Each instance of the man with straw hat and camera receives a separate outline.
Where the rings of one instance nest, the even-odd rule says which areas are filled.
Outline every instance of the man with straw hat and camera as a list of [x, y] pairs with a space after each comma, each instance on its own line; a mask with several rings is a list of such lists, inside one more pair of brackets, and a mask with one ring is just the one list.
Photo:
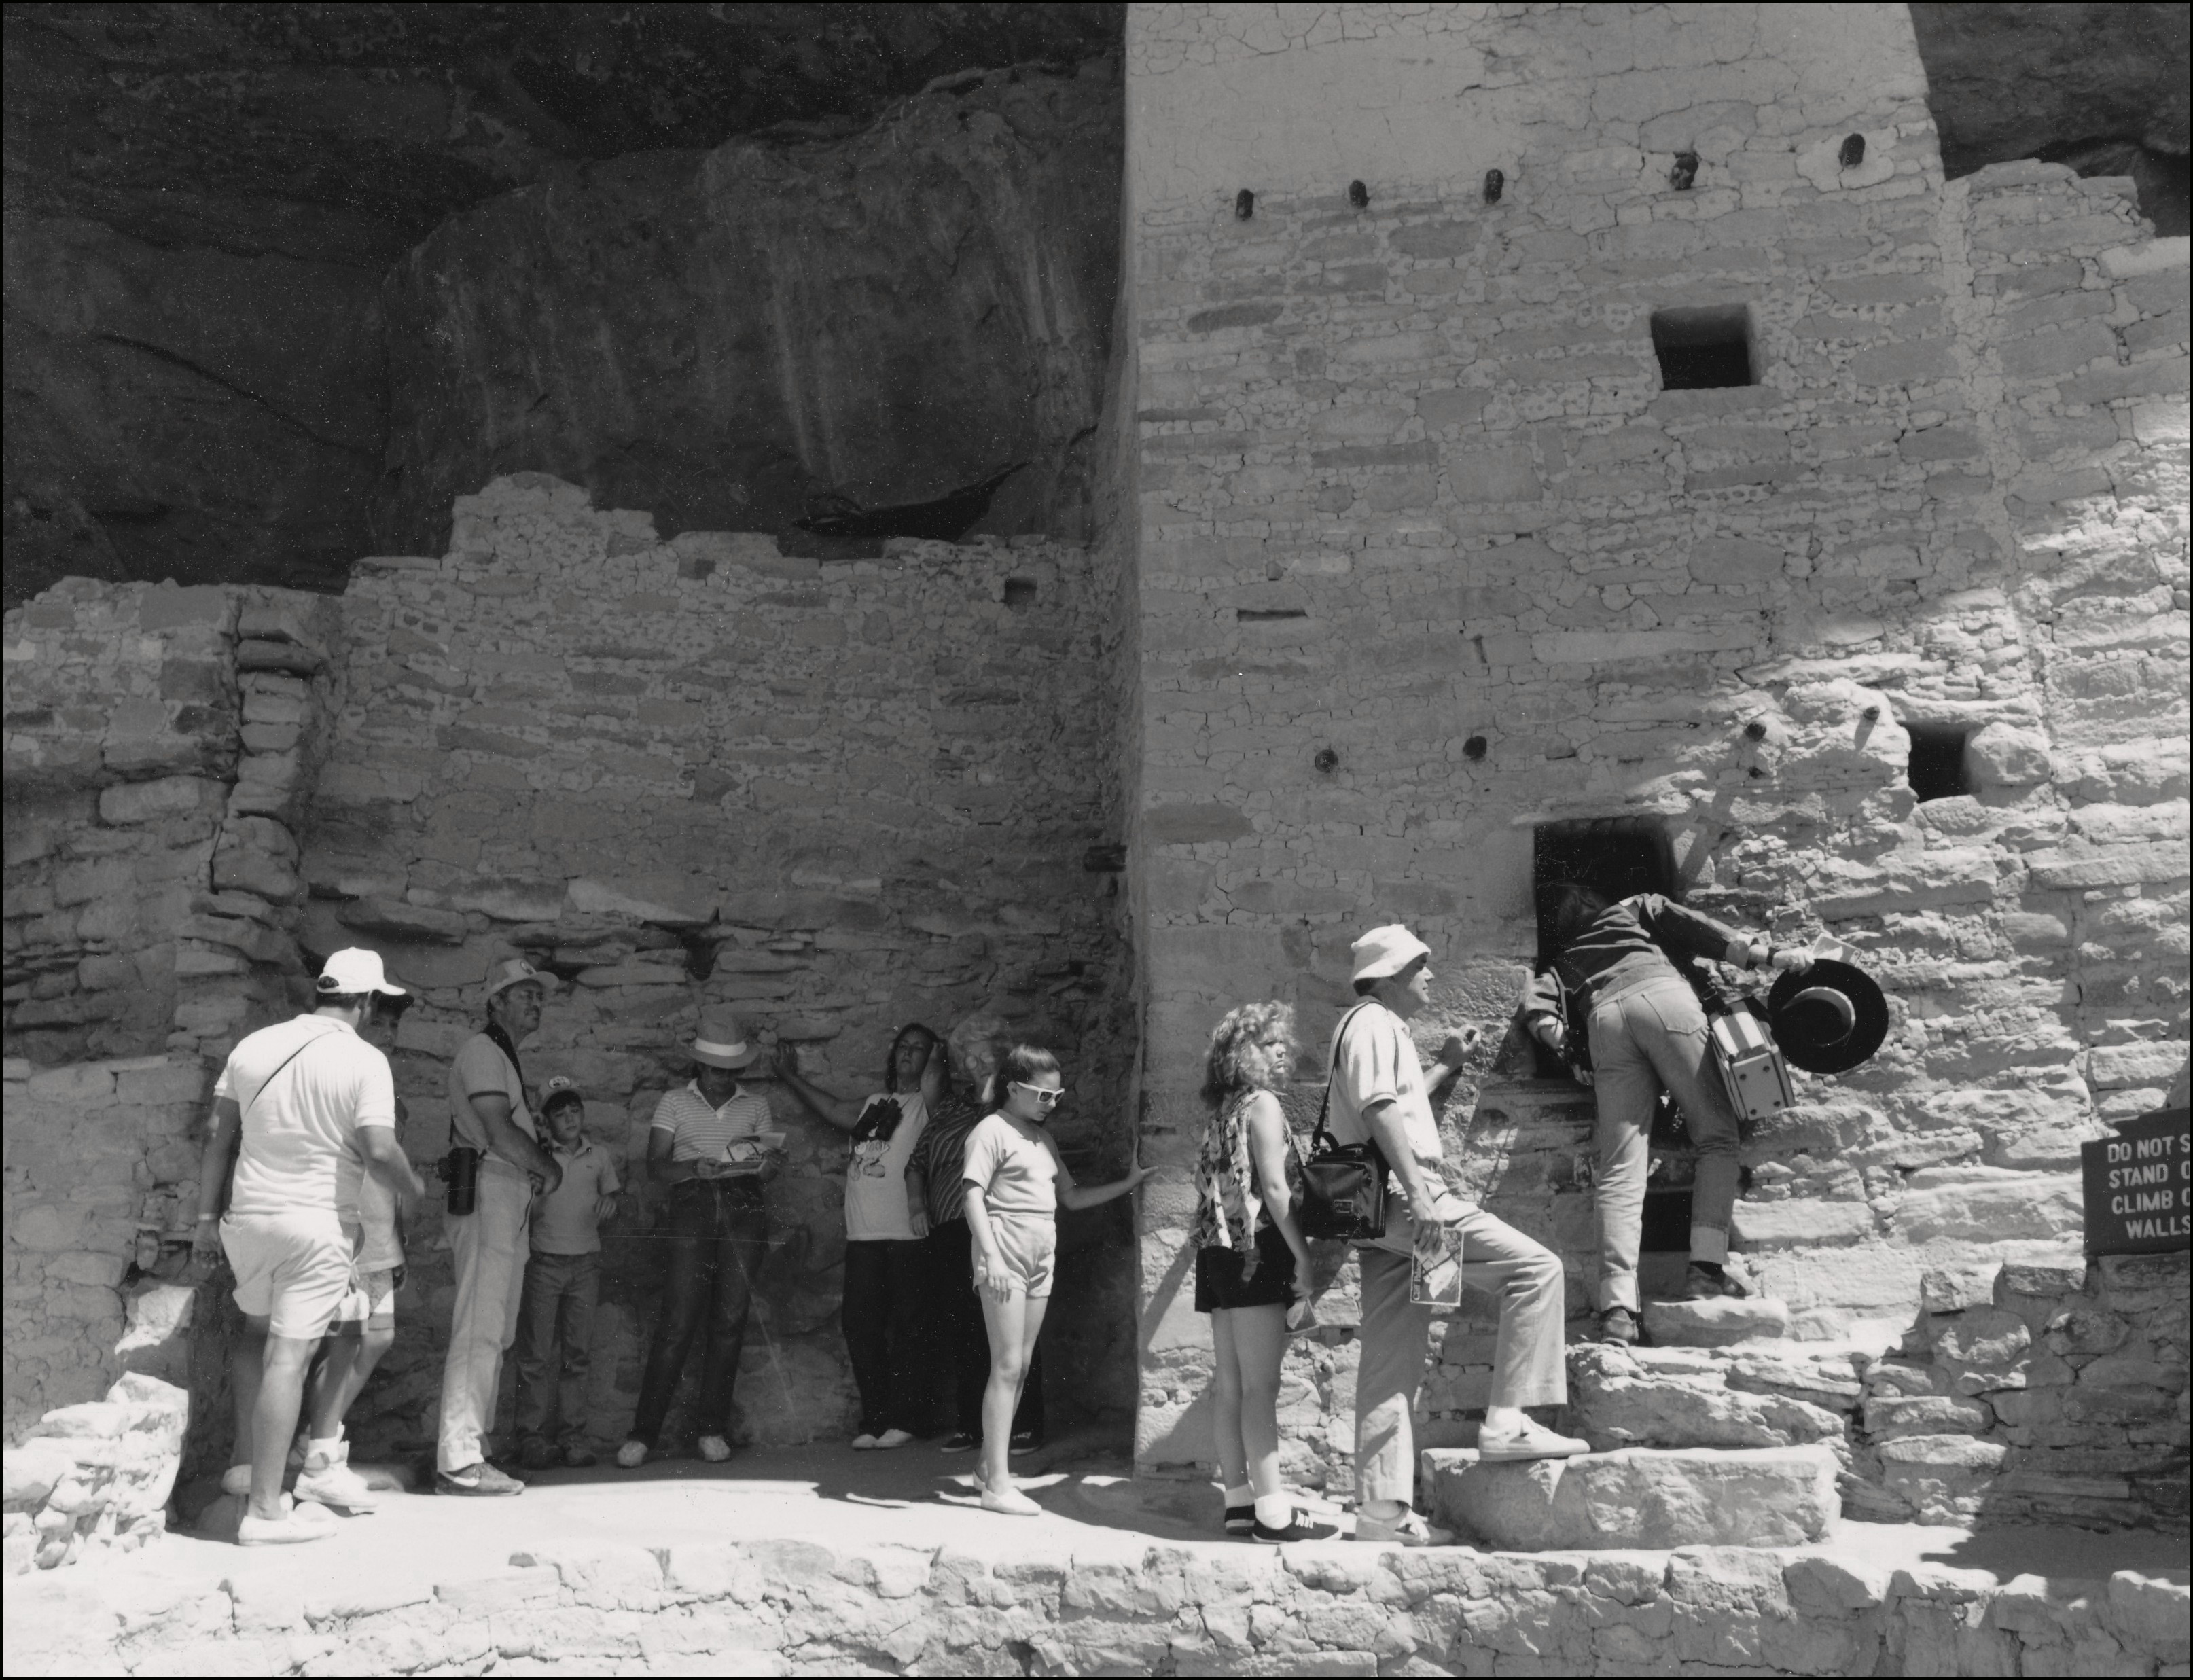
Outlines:
[[669, 1245], [661, 1311], [650, 1347], [632, 1432], [616, 1453], [619, 1467], [637, 1468], [654, 1451], [693, 1340], [707, 1327], [696, 1448], [705, 1461], [719, 1462], [730, 1457], [735, 1440], [734, 1390], [754, 1287], [765, 1253], [767, 1232], [764, 1187], [782, 1167], [786, 1133], [775, 1128], [767, 1098], [745, 1087], [738, 1076], [759, 1054], [735, 1016], [713, 1007], [703, 1012], [688, 1053], [695, 1064], [695, 1079], [661, 1097], [652, 1119], [647, 1155], [649, 1176], [668, 1191], [656, 1230]]
[[488, 1462], [488, 1435], [492, 1425], [504, 1357], [517, 1336], [529, 1243], [529, 1221], [535, 1184], [553, 1192], [562, 1178], [562, 1166], [541, 1143], [526, 1092], [518, 1045], [538, 1029], [549, 978], [520, 958], [511, 958], [490, 974], [484, 995], [488, 1024], [461, 1047], [448, 1075], [452, 1143], [447, 1223], [455, 1271], [456, 1291], [441, 1399], [435, 1491], [444, 1495], [488, 1496], [521, 1494], [525, 1484]]
[[[1493, 1378], [1479, 1450], [1488, 1462], [1569, 1456], [1587, 1452], [1587, 1443], [1543, 1428], [1521, 1408], [1565, 1403], [1563, 1266], [1555, 1253], [1456, 1195], [1446, 1184], [1434, 1098], [1406, 1023], [1429, 1005], [1429, 949], [1404, 926], [1375, 927], [1353, 943], [1353, 981], [1359, 1001], [1341, 1020], [1330, 1050], [1329, 1130], [1342, 1144], [1377, 1144], [1400, 1195], [1389, 1196], [1385, 1236], [1359, 1246], [1362, 1299], [1355, 1455], [1358, 1494], [1355, 1539], [1411, 1545], [1437, 1544], [1444, 1538], [1411, 1509], [1416, 1472], [1411, 1413], [1427, 1358], [1431, 1309], [1411, 1301], [1413, 1252], [1434, 1253], [1458, 1236], [1463, 1282], [1494, 1297], [1500, 1310]], [[1452, 1036], [1440, 1049], [1441, 1098], [1461, 1068], [1469, 1044]]]

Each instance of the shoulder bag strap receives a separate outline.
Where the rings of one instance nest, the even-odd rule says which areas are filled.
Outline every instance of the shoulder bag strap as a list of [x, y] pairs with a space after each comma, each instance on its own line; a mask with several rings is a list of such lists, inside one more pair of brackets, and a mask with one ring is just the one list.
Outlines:
[[1329, 1132], [1327, 1124], [1331, 1089], [1348, 1026], [1369, 999], [1356, 1003], [1343, 1018], [1337, 1032], [1318, 1117], [1313, 1131], [1312, 1147], [1314, 1153], [1337, 1145]]
[[279, 1075], [311, 1046], [326, 1035], [325, 1032], [313, 1035], [285, 1058], [253, 1093], [249, 1099], [239, 1111], [239, 1119], [249, 1113]]

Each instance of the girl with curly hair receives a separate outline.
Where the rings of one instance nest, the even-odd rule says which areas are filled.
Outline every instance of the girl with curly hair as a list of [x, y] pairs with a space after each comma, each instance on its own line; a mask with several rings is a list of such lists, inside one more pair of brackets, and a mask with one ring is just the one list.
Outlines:
[[1216, 1353], [1213, 1382], [1217, 1458], [1224, 1486], [1226, 1532], [1274, 1545], [1312, 1537], [1281, 1488], [1276, 1407], [1291, 1307], [1307, 1299], [1311, 1268], [1308, 1247], [1293, 1215], [1302, 1178], [1294, 1138], [1275, 1092], [1289, 1075], [1294, 1048], [1294, 1016], [1290, 1006], [1274, 1002], [1244, 1005], [1230, 1012], [1211, 1033], [1201, 1095], [1212, 1109], [1197, 1159], [1196, 1310], [1211, 1314]]

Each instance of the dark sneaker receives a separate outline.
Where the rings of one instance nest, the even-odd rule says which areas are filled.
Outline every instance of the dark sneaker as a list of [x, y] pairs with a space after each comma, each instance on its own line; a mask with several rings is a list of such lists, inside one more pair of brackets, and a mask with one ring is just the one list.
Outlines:
[[483, 1461], [452, 1472], [437, 1472], [435, 1491], [438, 1495], [450, 1496], [489, 1497], [515, 1495], [524, 1492], [526, 1485], [522, 1480], [508, 1476], [492, 1465]]
[[1230, 1538], [1249, 1538], [1255, 1525], [1253, 1504], [1226, 1507], [1223, 1518], [1223, 1530]]
[[1281, 1545], [1331, 1537], [1334, 1532], [1331, 1528], [1314, 1527], [1304, 1522], [1300, 1511], [1291, 1512], [1288, 1522], [1282, 1528], [1274, 1528], [1259, 1521], [1252, 1521], [1252, 1538], [1258, 1544]]
[[521, 1445], [518, 1459], [522, 1467], [531, 1471], [549, 1469], [556, 1463], [556, 1454], [549, 1442], [541, 1436], [528, 1436]]
[[1693, 1262], [1687, 1266], [1683, 1299], [1692, 1300], [1719, 1299], [1748, 1299], [1749, 1293], [1741, 1282], [1728, 1274], [1721, 1265]]
[[939, 1450], [947, 1453], [958, 1453], [973, 1450], [980, 1445], [980, 1436], [965, 1431], [954, 1432], [940, 1445]]
[[582, 1442], [574, 1442], [566, 1444], [562, 1450], [562, 1461], [567, 1468], [585, 1468], [595, 1466], [598, 1462], [598, 1455]]
[[1600, 1343], [1626, 1345], [1636, 1344], [1640, 1338], [1636, 1316], [1629, 1309], [1616, 1307], [1606, 1310], [1600, 1315], [1597, 1339]]
[[1045, 1444], [1042, 1436], [1033, 1431], [1021, 1431], [1011, 1435], [1009, 1442], [1009, 1454], [1020, 1455], [1038, 1450]]

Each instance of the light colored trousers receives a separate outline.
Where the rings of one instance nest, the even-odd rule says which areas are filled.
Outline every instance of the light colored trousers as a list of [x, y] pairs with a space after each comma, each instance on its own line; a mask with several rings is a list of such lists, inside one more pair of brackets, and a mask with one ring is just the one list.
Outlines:
[[[1411, 1260], [1384, 1248], [1358, 1247], [1362, 1301], [1356, 1402], [1355, 1462], [1358, 1501], [1413, 1500], [1417, 1467], [1411, 1416], [1428, 1356], [1432, 1309], [1411, 1303]], [[1492, 1215], [1473, 1207], [1457, 1226], [1463, 1237], [1463, 1282], [1496, 1298], [1500, 1308], [1490, 1404], [1507, 1408], [1565, 1403], [1563, 1267], [1558, 1256]], [[1389, 1239], [1409, 1241], [1414, 1226], [1397, 1196], [1389, 1201]]]
[[1600, 1253], [1599, 1308], [1640, 1309], [1637, 1272], [1650, 1152], [1650, 1131], [1658, 1095], [1664, 1086], [1681, 1111], [1697, 1153], [1690, 1239], [1691, 1258], [1718, 1263], [1726, 1259], [1726, 1236], [1739, 1184], [1738, 1127], [1714, 1060], [1706, 1016], [1695, 995], [1681, 978], [1671, 975], [1640, 981], [1596, 1003], [1590, 1017], [1589, 1043], [1597, 1103], [1595, 1195]]
[[504, 1356], [517, 1337], [529, 1241], [531, 1184], [527, 1175], [496, 1157], [482, 1161], [474, 1213], [446, 1218], [455, 1268], [455, 1297], [441, 1399], [437, 1466], [444, 1473], [482, 1462], [494, 1418]]

